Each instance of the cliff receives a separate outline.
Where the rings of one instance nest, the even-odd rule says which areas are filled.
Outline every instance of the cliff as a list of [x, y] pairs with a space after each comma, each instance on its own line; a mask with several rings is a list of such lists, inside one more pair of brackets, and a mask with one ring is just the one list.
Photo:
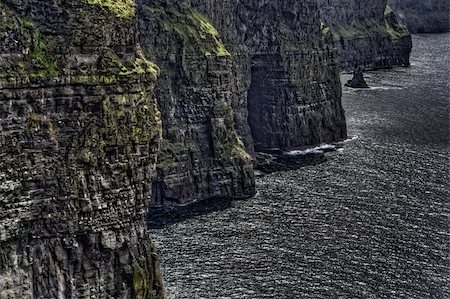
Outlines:
[[255, 194], [253, 167], [255, 151], [264, 151], [276, 148], [285, 150], [346, 139], [345, 115], [341, 105], [341, 87], [332, 36], [321, 28], [319, 9], [315, 0], [299, 1], [213, 1], [143, 0], [135, 1], [85, 0], [81, 1], [3, 0], [0, 4], [0, 169], [0, 298], [163, 298], [164, 294], [157, 256], [143, 221], [148, 206], [179, 205], [216, 197], [245, 198]]
[[450, 32], [450, 1], [446, 0], [424, 0], [420, 1], [412, 0], [389, 0], [389, 4], [397, 11], [399, 15], [405, 22], [411, 33], [435, 33]]
[[256, 149], [262, 151], [277, 148], [285, 150], [340, 140], [346, 137], [345, 117], [341, 104], [341, 88], [332, 40], [321, 31], [318, 7], [316, 1], [247, 1], [194, 1], [194, 5], [211, 17], [213, 23], [221, 34], [225, 42], [238, 58], [237, 63], [241, 67], [243, 82], [249, 82], [246, 98], [248, 113], [248, 121], [251, 132], [252, 139]]
[[412, 45], [411, 36], [407, 29], [402, 23], [396, 14], [387, 4], [387, 0], [366, 1], [348, 0], [339, 1], [325, 0], [319, 0], [322, 19], [324, 23], [324, 30], [331, 30], [335, 40], [339, 55], [339, 62], [342, 70], [348, 71], [353, 69], [355, 64], [361, 65], [368, 69], [372, 69], [387, 68], [397, 66], [408, 66]]
[[245, 198], [254, 195], [253, 160], [246, 151], [243, 141], [238, 133], [233, 106], [234, 94], [232, 82], [234, 73], [231, 55], [226, 48], [216, 30], [206, 16], [184, 2], [156, 1], [142, 1], [139, 11], [139, 26], [141, 34], [141, 43], [148, 56], [155, 60], [161, 68], [161, 75], [158, 81], [156, 91], [158, 105], [162, 115], [163, 137], [158, 162], [158, 175], [154, 188], [152, 204], [158, 206], [180, 204], [211, 198]]
[[209, 1], [167, 1], [142, 1], [139, 15], [142, 46], [161, 68], [161, 74], [156, 91], [162, 116], [164, 138], [158, 164], [158, 179], [154, 186], [154, 205], [182, 204], [214, 197], [246, 198], [254, 193], [253, 162], [250, 155], [256, 150], [261, 151], [276, 148], [284, 150], [345, 139], [346, 135], [345, 119], [340, 100], [341, 94], [339, 77], [332, 40], [321, 31], [318, 6], [315, 1]]
[[157, 69], [154, 64], [146, 60], [137, 43], [136, 20], [136, 7], [133, 1], [83, 1], [3, 0], [0, 4], [0, 180], [0, 298], [163, 298], [162, 281], [159, 270], [158, 259], [143, 220], [155, 171], [156, 158], [161, 132], [160, 116], [153, 95]]

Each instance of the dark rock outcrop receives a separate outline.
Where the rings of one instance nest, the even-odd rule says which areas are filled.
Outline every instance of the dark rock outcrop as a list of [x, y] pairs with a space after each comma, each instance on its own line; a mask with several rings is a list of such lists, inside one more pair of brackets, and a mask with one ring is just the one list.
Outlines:
[[355, 66], [353, 74], [353, 78], [346, 83], [345, 86], [353, 88], [369, 88], [364, 78], [363, 72], [363, 68], [360, 66]]
[[250, 155], [256, 150], [275, 148], [288, 149], [340, 140], [346, 137], [345, 117], [340, 100], [341, 94], [339, 77], [332, 40], [321, 32], [317, 3], [313, 1], [195, 1], [166, 1], [141, 1], [140, 18], [141, 44], [161, 68], [161, 76], [158, 82], [157, 92], [164, 128], [163, 132], [164, 138], [158, 166], [158, 179], [154, 186], [154, 205], [182, 204], [214, 197], [226, 197], [243, 198], [254, 194], [253, 162]]
[[331, 0], [319, 0], [323, 22], [329, 27], [324, 27], [325, 31], [331, 30], [336, 43], [341, 70], [346, 71], [352, 70], [355, 64], [361, 65], [366, 69], [375, 69], [392, 67], [397, 66], [408, 66], [412, 45], [411, 37], [406, 27], [402, 23], [396, 14], [387, 4], [387, 0], [366, 1], [352, 0], [333, 1]]
[[1, 0], [0, 9], [0, 207], [0, 298], [164, 298], [157, 256], [143, 220], [155, 171], [156, 158], [161, 134], [160, 116], [152, 95], [158, 69], [144, 58], [137, 43], [135, 8], [134, 2], [82, 1]]
[[397, 11], [399, 15], [405, 22], [408, 28], [411, 33], [435, 33], [450, 32], [450, 1], [446, 0], [423, 0], [419, 1], [415, 0], [389, 0], [389, 4]]

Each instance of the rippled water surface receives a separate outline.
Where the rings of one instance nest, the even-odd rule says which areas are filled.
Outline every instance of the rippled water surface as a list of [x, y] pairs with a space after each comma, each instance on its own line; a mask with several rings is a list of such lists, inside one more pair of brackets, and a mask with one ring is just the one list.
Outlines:
[[[272, 174], [257, 179], [258, 196], [250, 200], [232, 202], [223, 209], [203, 215], [197, 214], [188, 219], [161, 229], [152, 229], [152, 235], [159, 250], [169, 298], [252, 298], [450, 298], [449, 143], [449, 54], [450, 35], [415, 35], [411, 67], [367, 73], [367, 81], [372, 88], [368, 90], [345, 90], [343, 99], [347, 114], [349, 133], [359, 137], [347, 144], [344, 150], [327, 154], [327, 162], [293, 171]], [[345, 74], [342, 81], [350, 79]]]

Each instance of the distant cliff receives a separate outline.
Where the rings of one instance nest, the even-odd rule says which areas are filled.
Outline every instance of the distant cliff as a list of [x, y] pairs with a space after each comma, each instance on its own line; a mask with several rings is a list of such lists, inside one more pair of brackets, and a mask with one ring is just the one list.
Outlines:
[[150, 57], [156, 61], [162, 70], [156, 91], [162, 116], [164, 138], [158, 164], [158, 179], [154, 186], [153, 205], [182, 204], [214, 197], [244, 198], [254, 194], [253, 162], [251, 156], [255, 150], [288, 149], [346, 139], [345, 117], [341, 104], [341, 89], [332, 40], [321, 31], [317, 2], [312, 1], [193, 1], [189, 4], [184, 1], [141, 1], [140, 17], [141, 44]]
[[396, 10], [401, 18], [405, 21], [410, 32], [415, 33], [435, 33], [450, 32], [450, 0], [423, 0], [419, 1], [415, 0], [389, 0], [389, 4]]
[[368, 69], [374, 69], [391, 67], [396, 66], [408, 66], [412, 45], [411, 37], [409, 32], [392, 9], [387, 4], [387, 0], [364, 1], [350, 0], [335, 1], [329, 0], [319, 0], [322, 19], [324, 23], [324, 31], [331, 30], [333, 35], [338, 49], [340, 66], [342, 70], [352, 70], [355, 64], [361, 65]]
[[145, 58], [137, 43], [135, 6], [133, 2], [85, 1], [2, 0], [0, 4], [0, 273], [0, 298], [163, 298], [162, 282], [157, 257], [143, 221], [154, 176], [161, 131], [160, 117], [153, 94], [157, 71], [156, 66]]

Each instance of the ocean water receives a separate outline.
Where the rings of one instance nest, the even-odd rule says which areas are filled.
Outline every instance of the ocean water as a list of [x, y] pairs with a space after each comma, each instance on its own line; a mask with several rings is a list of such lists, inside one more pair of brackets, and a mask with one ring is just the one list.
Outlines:
[[[352, 90], [344, 88], [343, 101], [348, 120], [349, 134], [356, 137], [337, 152], [327, 153], [325, 162], [296, 170], [262, 176], [257, 179], [258, 196], [249, 200], [215, 204], [204, 213], [192, 212], [192, 216], [150, 231], [159, 250], [168, 299], [221, 298], [246, 299], [275, 298], [450, 298], [450, 230], [449, 145], [450, 131], [449, 114], [450, 34], [434, 35], [415, 35], [411, 67], [366, 73], [366, 79], [371, 88], [367, 90]], [[343, 75], [342, 82], [349, 79], [349, 75]]]

